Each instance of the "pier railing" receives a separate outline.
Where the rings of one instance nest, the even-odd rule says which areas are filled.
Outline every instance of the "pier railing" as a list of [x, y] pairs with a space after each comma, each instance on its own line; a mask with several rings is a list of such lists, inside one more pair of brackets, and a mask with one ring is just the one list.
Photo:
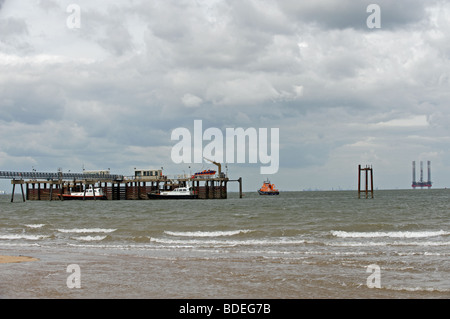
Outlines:
[[0, 171], [0, 178], [7, 179], [24, 179], [57, 180], [61, 179], [63, 180], [84, 179], [107, 180], [115, 180], [119, 181], [123, 180], [123, 175], [109, 174], [99, 174], [73, 173], [51, 172], [26, 172], [4, 171]]

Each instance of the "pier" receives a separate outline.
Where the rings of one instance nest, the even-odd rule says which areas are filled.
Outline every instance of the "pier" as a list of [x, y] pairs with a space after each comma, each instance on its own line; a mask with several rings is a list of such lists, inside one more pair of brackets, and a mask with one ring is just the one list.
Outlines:
[[[361, 193], [364, 192], [365, 194], [365, 198], [369, 198], [369, 191], [371, 194], [371, 198], [374, 198], [373, 187], [373, 171], [372, 166], [368, 166], [367, 164], [365, 168], [360, 167], [362, 166], [358, 164], [358, 198], [361, 198]], [[361, 190], [361, 173], [364, 172], [365, 174], [365, 191]], [[370, 190], [369, 187], [369, 172], [370, 174]]]
[[63, 200], [63, 194], [69, 194], [72, 192], [82, 192], [91, 186], [97, 188], [101, 188], [107, 200], [148, 200], [147, 194], [173, 190], [178, 187], [192, 187], [195, 194], [198, 194], [198, 199], [227, 199], [227, 184], [230, 182], [239, 182], [239, 197], [242, 198], [242, 178], [231, 180], [223, 174], [216, 176], [193, 177], [191, 176], [181, 175], [170, 177], [163, 175], [161, 170], [159, 175], [143, 175], [127, 176], [111, 174], [107, 171], [103, 171], [84, 173], [67, 173], [57, 172], [53, 173], [41, 172], [22, 172], [0, 171], [0, 178], [11, 180], [12, 187], [11, 202], [14, 202], [15, 189], [16, 185], [20, 186], [23, 201], [30, 200]]

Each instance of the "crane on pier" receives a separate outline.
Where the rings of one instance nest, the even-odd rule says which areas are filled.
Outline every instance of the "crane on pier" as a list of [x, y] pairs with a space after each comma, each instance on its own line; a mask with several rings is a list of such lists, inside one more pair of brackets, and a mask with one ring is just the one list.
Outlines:
[[214, 164], [218, 167], [218, 176], [221, 177], [222, 177], [221, 164], [221, 163], [216, 162], [205, 157], [202, 157], [206, 160]]

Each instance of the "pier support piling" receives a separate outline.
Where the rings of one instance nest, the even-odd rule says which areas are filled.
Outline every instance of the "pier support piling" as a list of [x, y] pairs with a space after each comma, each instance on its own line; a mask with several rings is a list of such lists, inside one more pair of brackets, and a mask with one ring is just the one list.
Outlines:
[[242, 178], [241, 176], [238, 180], [239, 184], [239, 198], [242, 198]]
[[13, 186], [11, 196], [11, 204], [14, 200], [15, 187], [15, 183], [13, 183]]
[[24, 203], [25, 201], [25, 196], [23, 188], [23, 185], [24, 181], [22, 180], [18, 180], [12, 179], [11, 182], [13, 186], [11, 197], [11, 204], [14, 200], [15, 186], [16, 184], [20, 184], [21, 188], [22, 199]]
[[[366, 165], [366, 167], [361, 169], [361, 165], [358, 165], [358, 198], [361, 198], [361, 192], [363, 192], [361, 189], [361, 172], [365, 172], [365, 191], [364, 189], [365, 194], [365, 198], [369, 198], [369, 191], [371, 194], [371, 198], [374, 198], [373, 187], [373, 170], [371, 166]], [[370, 173], [370, 190], [368, 185], [369, 181], [369, 171]]]

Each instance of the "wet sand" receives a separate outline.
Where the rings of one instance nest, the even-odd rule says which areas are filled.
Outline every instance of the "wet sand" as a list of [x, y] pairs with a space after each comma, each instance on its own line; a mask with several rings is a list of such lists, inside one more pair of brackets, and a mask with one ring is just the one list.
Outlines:
[[16, 263], [32, 261], [38, 261], [39, 259], [27, 256], [10, 256], [0, 255], [0, 264], [5, 263]]

